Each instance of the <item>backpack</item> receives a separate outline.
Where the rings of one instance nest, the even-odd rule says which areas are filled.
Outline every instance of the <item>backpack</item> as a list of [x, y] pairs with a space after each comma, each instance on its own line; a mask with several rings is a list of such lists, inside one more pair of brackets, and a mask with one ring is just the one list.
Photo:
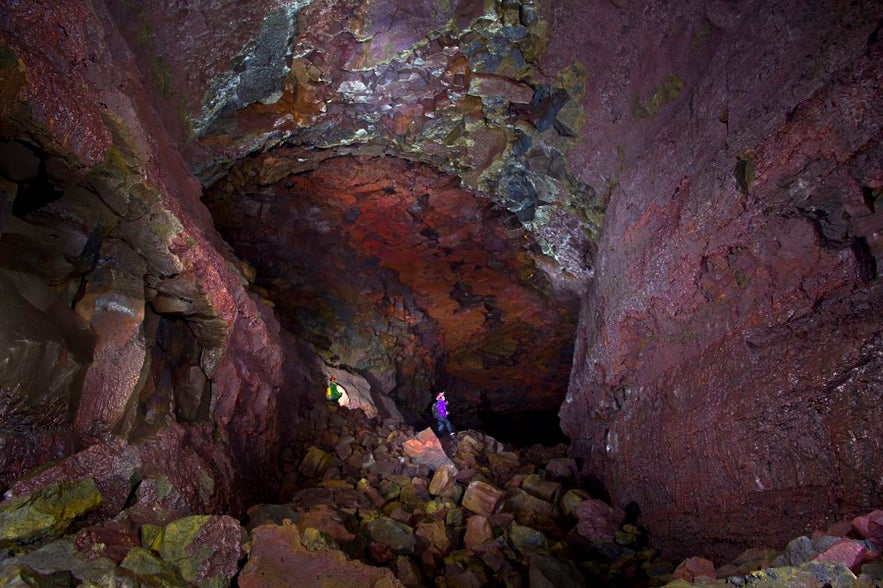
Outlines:
[[440, 414], [439, 411], [438, 402], [434, 402], [431, 407], [432, 415], [435, 418], [439, 418]]

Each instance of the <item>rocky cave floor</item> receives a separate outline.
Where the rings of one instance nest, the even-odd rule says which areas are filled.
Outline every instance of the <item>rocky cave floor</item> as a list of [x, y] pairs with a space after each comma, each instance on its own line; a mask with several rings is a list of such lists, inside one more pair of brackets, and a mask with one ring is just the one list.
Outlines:
[[748, 550], [732, 562], [720, 566], [698, 556], [678, 562], [666, 560], [654, 546], [636, 508], [619, 510], [588, 491], [564, 445], [513, 448], [477, 431], [463, 431], [439, 439], [430, 428], [418, 431], [392, 419], [367, 418], [363, 411], [326, 404], [313, 407], [299, 427], [297, 441], [283, 452], [278, 468], [282, 481], [278, 503], [253, 505], [242, 522], [226, 515], [173, 516], [135, 502], [114, 518], [99, 521], [94, 517], [102, 498], [94, 479], [58, 481], [27, 494], [9, 497], [0, 505], [0, 586], [62, 587], [67, 586], [343, 586], [533, 587], [560, 586], [883, 586], [883, 511], [877, 511], [773, 548]]

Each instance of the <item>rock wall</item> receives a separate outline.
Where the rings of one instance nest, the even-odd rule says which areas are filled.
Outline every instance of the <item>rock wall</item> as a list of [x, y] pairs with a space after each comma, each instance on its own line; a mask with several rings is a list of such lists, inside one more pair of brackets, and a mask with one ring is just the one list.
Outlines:
[[[636, 501], [657, 545], [676, 556], [702, 545], [707, 555], [726, 558], [751, 545], [775, 544], [839, 515], [849, 516], [883, 501], [883, 405], [879, 402], [883, 361], [880, 266], [883, 99], [883, 48], [879, 42], [880, 4], [790, 3], [690, 3], [670, 15], [662, 2], [611, 10], [592, 6], [570, 21], [559, 18], [548, 54], [562, 59], [600, 45], [596, 60], [614, 47], [620, 50], [609, 69], [594, 68], [596, 89], [586, 101], [588, 124], [580, 147], [570, 153], [571, 164], [587, 182], [594, 175], [614, 184], [600, 243], [595, 278], [583, 305], [570, 389], [559, 416], [586, 470], [600, 476], [617, 505]], [[560, 55], [553, 39], [574, 39], [576, 30], [591, 21], [592, 33]]]
[[55, 6], [21, 2], [7, 3], [0, 24], [0, 102], [3, 166], [0, 170], [0, 277], [4, 307], [0, 358], [7, 366], [0, 382], [0, 428], [5, 448], [0, 465], [0, 485], [6, 486], [31, 467], [116, 438], [133, 442], [146, 466], [128, 482], [164, 475], [174, 462], [173, 484], [192, 509], [234, 512], [257, 497], [273, 492], [273, 456], [278, 435], [274, 396], [283, 381], [280, 329], [269, 307], [247, 290], [246, 270], [225, 248], [199, 198], [201, 190], [153, 107], [152, 92], [143, 83], [128, 44], [101, 3], [84, 1]]

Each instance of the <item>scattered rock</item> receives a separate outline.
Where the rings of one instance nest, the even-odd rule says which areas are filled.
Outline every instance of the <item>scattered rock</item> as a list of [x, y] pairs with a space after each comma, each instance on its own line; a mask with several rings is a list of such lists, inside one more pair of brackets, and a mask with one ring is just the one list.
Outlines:
[[873, 561], [879, 557], [880, 553], [869, 550], [866, 544], [858, 541], [847, 539], [839, 541], [815, 557], [815, 561], [826, 562], [838, 562], [844, 564], [853, 572], [858, 572], [861, 568], [863, 564]]
[[242, 555], [242, 529], [236, 520], [228, 516], [196, 515], [180, 519], [156, 530], [155, 534], [146, 534], [143, 540], [145, 546], [155, 550], [164, 561], [174, 566], [185, 580], [192, 583], [225, 586], [229, 584], [229, 579], [235, 576], [239, 570], [238, 563]]
[[594, 543], [613, 542], [616, 531], [624, 518], [624, 512], [600, 500], [589, 498], [576, 507], [575, 513], [579, 520], [577, 526], [577, 532], [583, 537]]
[[480, 515], [489, 516], [495, 512], [498, 503], [503, 495], [502, 491], [490, 484], [479, 480], [473, 480], [467, 487], [462, 503], [464, 507], [473, 512]]
[[852, 522], [853, 527], [862, 537], [871, 541], [880, 549], [883, 549], [883, 510], [876, 510], [868, 514], [855, 518]]
[[444, 496], [451, 492], [456, 481], [457, 468], [450, 464], [444, 464], [436, 470], [429, 485], [429, 493], [435, 496]]
[[[361, 411], [322, 406], [302, 427], [313, 433], [294, 445], [279, 467], [289, 487], [281, 504], [261, 504], [250, 508], [245, 529], [229, 516], [176, 516], [176, 510], [159, 506], [168, 488], [157, 481], [143, 493], [135, 493], [136, 503], [112, 519], [86, 525], [71, 536], [46, 543], [71, 528], [71, 521], [61, 522], [50, 532], [29, 534], [5, 544], [23, 553], [2, 563], [2, 574], [12, 582], [68, 586], [79, 581], [116, 584], [228, 586], [234, 576], [241, 587], [311, 585], [319, 573], [333, 585], [422, 586], [443, 583], [448, 586], [525, 585], [673, 586], [853, 586], [857, 574], [872, 579], [881, 575], [879, 555], [873, 542], [819, 532], [792, 540], [783, 551], [756, 548], [717, 568], [707, 558], [689, 558], [676, 567], [648, 546], [648, 533], [638, 524], [639, 512], [615, 508], [578, 487], [569, 463], [558, 448], [509, 449], [486, 435], [462, 430], [450, 457], [430, 429], [417, 434], [403, 423], [366, 418]], [[100, 494], [91, 481], [94, 500], [75, 510], [77, 521], [96, 508]], [[856, 519], [855, 527], [873, 536], [876, 513]], [[19, 496], [0, 504], [0, 513], [49, 489], [49, 485], [33, 495]], [[252, 535], [248, 551], [243, 550], [246, 528]], [[341, 460], [341, 445], [351, 448], [349, 458]], [[378, 469], [380, 462], [394, 467]]]
[[402, 586], [390, 570], [369, 565], [349, 559], [343, 552], [332, 549], [310, 551], [303, 545], [298, 527], [294, 525], [266, 525], [255, 528], [251, 536], [252, 549], [248, 560], [238, 578], [238, 585], [242, 588], [287, 588], [291, 586], [314, 586], [319, 578], [333, 586]]
[[691, 582], [701, 577], [713, 579], [716, 577], [714, 563], [704, 558], [698, 557], [692, 557], [682, 562], [675, 570], [673, 574], [673, 578]]

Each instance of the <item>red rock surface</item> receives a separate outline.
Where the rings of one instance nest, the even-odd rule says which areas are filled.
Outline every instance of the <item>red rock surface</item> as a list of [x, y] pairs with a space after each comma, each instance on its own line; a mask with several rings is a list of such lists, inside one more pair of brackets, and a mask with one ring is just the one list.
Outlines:
[[407, 440], [404, 444], [404, 451], [409, 457], [419, 458], [421, 462], [434, 469], [446, 466], [453, 466], [438, 438], [431, 429], [424, 429], [417, 434], [414, 438]]
[[[597, 105], [599, 133], [586, 132], [586, 149], [570, 152], [574, 166], [585, 171], [613, 170], [616, 153], [589, 149], [592, 136], [623, 147], [616, 180], [623, 188], [611, 199], [599, 248], [595, 283], [585, 300], [569, 394], [559, 414], [586, 469], [600, 475], [616, 504], [637, 501], [645, 523], [669, 553], [685, 555], [698, 544], [708, 556], [735, 555], [740, 546], [775, 544], [805, 528], [801, 513], [814, 513], [813, 526], [822, 526], [835, 513], [848, 517], [878, 505], [883, 409], [880, 401], [881, 333], [879, 263], [870, 250], [878, 235], [866, 233], [871, 218], [878, 218], [881, 181], [881, 47], [873, 30], [880, 18], [861, 11], [809, 11], [795, 5], [772, 12], [710, 6], [704, 34], [674, 35], [676, 20], [651, 3], [642, 15], [628, 10], [606, 12], [604, 22], [657, 48], [650, 58], [664, 61], [653, 81], [669, 72], [689, 72], [680, 98], [672, 101], [635, 141], [630, 133], [644, 123], [631, 119], [622, 133], [607, 130], [632, 95], [645, 99], [638, 73], [650, 63], [632, 56], [599, 80], [600, 88], [623, 87], [625, 92], [597, 95], [612, 112]], [[687, 38], [714, 49], [699, 69], [691, 65], [696, 54], [684, 44]], [[561, 20], [560, 39], [573, 25]]]
[[818, 555], [814, 560], [825, 562], [839, 562], [844, 564], [854, 572], [860, 571], [862, 565], [878, 558], [880, 553], [868, 549], [866, 545], [854, 540], [845, 539], [836, 543], [826, 550]]

